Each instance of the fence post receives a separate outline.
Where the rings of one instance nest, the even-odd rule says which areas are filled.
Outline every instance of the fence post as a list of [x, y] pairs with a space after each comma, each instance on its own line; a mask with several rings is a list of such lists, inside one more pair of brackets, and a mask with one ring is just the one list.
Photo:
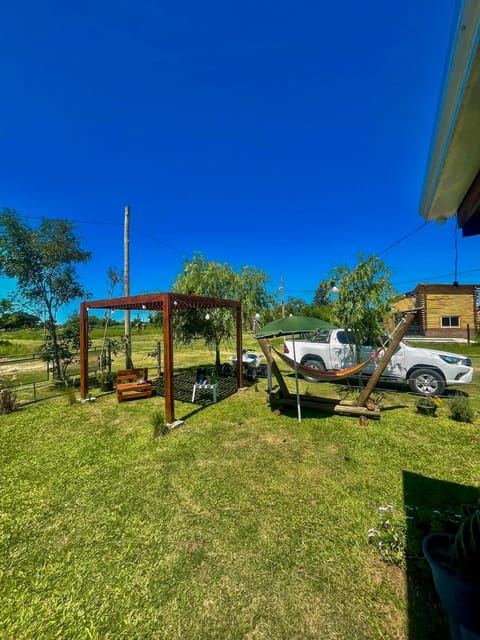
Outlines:
[[470, 326], [471, 325], [467, 324], [467, 343], [470, 344]]

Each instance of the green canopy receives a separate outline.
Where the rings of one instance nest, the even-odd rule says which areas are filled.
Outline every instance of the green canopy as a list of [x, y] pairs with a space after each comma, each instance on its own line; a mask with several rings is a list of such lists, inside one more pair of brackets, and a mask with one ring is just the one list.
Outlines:
[[323, 320], [317, 318], [305, 316], [295, 316], [291, 315], [283, 318], [272, 321], [264, 326], [255, 334], [255, 338], [259, 339], [305, 332], [312, 332], [318, 329], [333, 329], [335, 326]]
[[318, 329], [332, 329], [334, 326], [320, 319], [306, 316], [295, 316], [291, 315], [287, 317], [272, 321], [261, 328], [255, 335], [255, 339], [261, 339], [287, 335], [292, 335], [293, 345], [293, 358], [295, 366], [295, 376], [297, 403], [298, 422], [301, 422], [301, 417], [300, 396], [298, 378], [298, 367], [296, 359], [295, 344], [295, 340], [293, 334], [297, 333], [312, 332]]

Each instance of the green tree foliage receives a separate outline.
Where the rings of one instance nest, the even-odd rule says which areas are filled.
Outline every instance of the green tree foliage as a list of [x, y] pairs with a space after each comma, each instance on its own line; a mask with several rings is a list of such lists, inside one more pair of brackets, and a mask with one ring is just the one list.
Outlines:
[[64, 325], [56, 328], [56, 347], [54, 350], [52, 335], [48, 332], [43, 343], [40, 348], [40, 355], [44, 360], [56, 363], [57, 359], [60, 366], [58, 378], [65, 381], [67, 378], [67, 368], [79, 357], [80, 343], [80, 322], [78, 314], [73, 314]]
[[361, 253], [357, 266], [353, 270], [345, 266], [337, 266], [332, 274], [339, 291], [338, 297], [333, 304], [333, 320], [340, 326], [350, 330], [353, 335], [356, 348], [357, 358], [360, 358], [360, 351], [358, 347], [370, 340], [377, 340], [384, 332], [384, 324], [391, 311], [391, 302], [396, 293], [390, 282], [391, 273], [377, 256], [372, 255], [365, 259]]
[[38, 228], [33, 228], [23, 221], [15, 210], [4, 209], [0, 217], [0, 274], [16, 281], [15, 303], [26, 306], [41, 316], [45, 315], [45, 325], [51, 345], [51, 349], [56, 375], [62, 377], [60, 346], [58, 341], [56, 317], [60, 308], [74, 300], [88, 297], [87, 293], [78, 281], [78, 277], [74, 264], [87, 262], [90, 258], [90, 253], [83, 251], [76, 236], [71, 222], [64, 220], [42, 218]]
[[11, 301], [7, 298], [1, 298], [0, 301], [0, 317], [9, 314], [13, 311], [13, 306]]
[[288, 296], [284, 303], [284, 308], [285, 316], [292, 315], [305, 315], [304, 310], [307, 305], [303, 299]]
[[[332, 304], [320, 306], [313, 303], [309, 304], [305, 301], [299, 298], [288, 297], [284, 304], [283, 310], [284, 316], [295, 315], [315, 317], [330, 322], [332, 313]], [[265, 324], [271, 321], [282, 317], [282, 304], [276, 304], [268, 308], [262, 315], [261, 324]]]
[[[112, 353], [116, 354], [120, 346], [121, 342], [108, 337], [108, 328], [114, 324], [111, 312], [106, 309], [103, 320], [103, 334], [101, 350], [99, 358], [99, 367], [102, 373], [106, 367], [111, 373]], [[107, 271], [108, 293], [109, 298], [113, 298], [114, 291], [117, 285], [123, 283], [123, 274], [115, 267], [110, 266]], [[131, 361], [129, 345], [125, 337], [123, 343], [126, 353], [126, 360], [130, 366], [126, 368], [133, 368]]]
[[34, 329], [39, 327], [41, 323], [41, 319], [37, 316], [23, 311], [13, 311], [15, 312], [1, 313], [0, 316], [0, 328], [9, 331], [13, 331], [19, 329]]
[[303, 308], [302, 315], [310, 316], [321, 319], [327, 322], [331, 322], [332, 320], [333, 309], [332, 304], [324, 305], [317, 305], [313, 303], [309, 305], [308, 304]]
[[313, 299], [312, 304], [316, 306], [323, 306], [331, 304], [331, 291], [335, 281], [323, 279], [319, 284], [316, 291]]
[[[268, 279], [267, 273], [253, 267], [245, 267], [237, 274], [229, 264], [207, 261], [202, 254], [197, 252], [192, 259], [184, 262], [183, 272], [179, 274], [173, 286], [173, 290], [181, 293], [242, 301], [242, 322], [252, 328], [255, 313], [260, 312], [270, 304], [271, 299], [266, 290]], [[174, 331], [175, 339], [183, 343], [188, 343], [198, 336], [204, 337], [207, 345], [215, 349], [217, 366], [220, 366], [220, 346], [222, 342], [231, 340], [235, 334], [235, 318], [231, 309], [219, 309], [201, 310], [193, 309], [184, 311], [179, 311], [174, 314]]]

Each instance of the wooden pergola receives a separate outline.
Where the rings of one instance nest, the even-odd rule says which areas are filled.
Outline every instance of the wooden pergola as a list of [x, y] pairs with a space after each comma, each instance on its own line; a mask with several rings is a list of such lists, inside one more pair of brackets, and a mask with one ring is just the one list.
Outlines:
[[[111, 311], [122, 310], [131, 310], [163, 312], [163, 368], [165, 395], [165, 418], [167, 423], [173, 423], [175, 419], [174, 402], [173, 361], [173, 344], [172, 315], [177, 311], [189, 309], [197, 309], [230, 308], [235, 310], [236, 316], [236, 351], [237, 363], [242, 363], [242, 323], [241, 302], [233, 300], [175, 293], [168, 292], [90, 301], [85, 301], [80, 304], [80, 394], [82, 399], [86, 399], [88, 395], [88, 311], [94, 309], [107, 309]], [[243, 387], [243, 375], [242, 366], [237, 366], [237, 382], [238, 388]]]

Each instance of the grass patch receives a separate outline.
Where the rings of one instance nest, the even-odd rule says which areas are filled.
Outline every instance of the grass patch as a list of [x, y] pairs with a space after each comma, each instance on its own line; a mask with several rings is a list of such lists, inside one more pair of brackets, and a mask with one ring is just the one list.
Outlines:
[[[415, 414], [415, 396], [385, 389], [382, 418], [361, 427], [357, 419], [304, 411], [302, 424], [297, 423], [295, 408], [275, 416], [266, 401], [266, 381], [261, 379], [247, 390], [201, 407], [177, 400], [174, 413], [186, 423], [162, 437], [164, 401], [159, 397], [117, 404], [114, 394], [99, 396], [95, 403], [71, 404], [71, 394], [31, 406], [1, 418], [0, 459], [1, 504], [0, 519], [0, 638], [165, 638], [181, 640], [253, 638], [279, 640], [330, 638], [432, 640], [446, 635], [446, 622], [434, 597], [429, 572], [417, 557], [418, 583], [428, 598], [412, 598], [410, 564], [401, 557], [402, 545], [393, 547], [395, 565], [386, 564], [369, 538], [369, 530], [379, 527], [379, 508], [391, 504], [400, 523], [382, 533], [382, 540], [403, 526], [408, 515], [403, 480], [405, 474], [478, 488], [480, 395], [473, 384], [467, 388], [475, 417], [473, 424], [450, 420], [447, 401], [440, 404], [435, 419]], [[214, 355], [201, 342], [175, 350], [175, 369], [214, 364]], [[134, 339], [134, 365], [149, 366], [153, 375], [155, 335], [143, 334]], [[348, 387], [300, 382], [302, 394], [334, 396], [353, 393]], [[235, 345], [226, 345], [221, 361], [234, 354]], [[244, 347], [257, 348], [256, 342], [246, 335]], [[286, 383], [294, 391], [294, 377], [288, 372]]]
[[[2, 418], [0, 448], [2, 503], [0, 534], [0, 636], [6, 638], [216, 638], [408, 638], [406, 570], [384, 564], [369, 542], [368, 531], [378, 523], [378, 507], [391, 503], [399, 512], [404, 509], [402, 477], [405, 472], [476, 487], [480, 454], [479, 425], [452, 422], [442, 406], [435, 418], [417, 418], [411, 396], [389, 395], [386, 405], [406, 407], [383, 412], [381, 421], [360, 428], [357, 419], [306, 413], [300, 425], [293, 412], [275, 417], [266, 402], [264, 379], [254, 387], [197, 411], [191, 404], [176, 403], [176, 416], [188, 420], [165, 438], [153, 436], [152, 426], [161, 424], [163, 397], [118, 404], [113, 395], [101, 396], [95, 403], [69, 405], [65, 397], [28, 407]], [[435, 613], [424, 639], [441, 637], [443, 620]], [[316, 391], [328, 385], [310, 385]]]

